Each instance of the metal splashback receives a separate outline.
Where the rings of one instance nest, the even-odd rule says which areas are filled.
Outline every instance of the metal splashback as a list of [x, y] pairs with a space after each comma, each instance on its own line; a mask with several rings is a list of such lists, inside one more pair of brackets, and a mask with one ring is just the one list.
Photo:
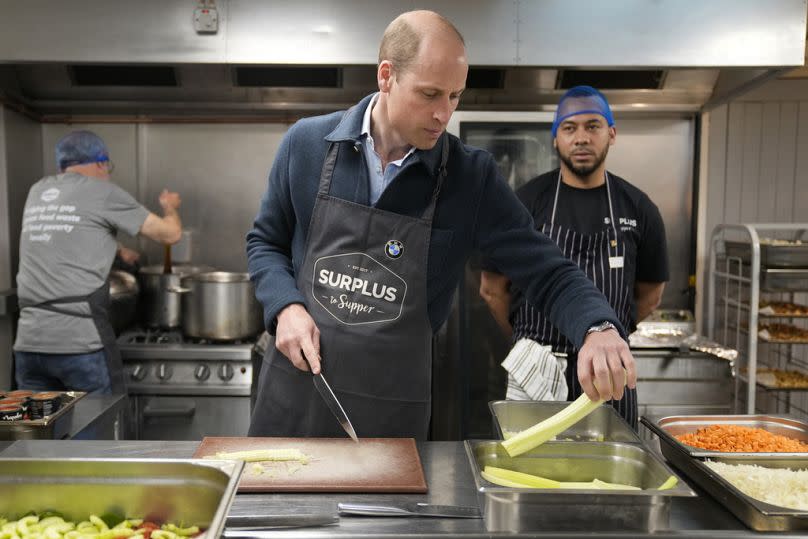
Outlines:
[[[16, 2], [0, 19], [0, 100], [47, 121], [66, 121], [81, 115], [119, 115], [179, 118], [197, 115], [285, 120], [345, 108], [374, 89], [377, 49], [384, 27], [405, 8], [395, 0], [339, 2], [339, 9], [326, 0], [289, 3], [254, 0], [218, 0], [220, 26], [215, 34], [196, 34], [192, 24], [194, 3], [147, 0], [127, 5], [99, 0]], [[504, 0], [440, 0], [425, 6], [445, 14], [464, 34], [471, 66], [501, 69], [501, 81], [492, 88], [468, 88], [460, 107], [466, 110], [552, 110], [561, 92], [559, 82], [563, 71], [582, 69], [661, 69], [661, 83], [649, 89], [618, 88], [607, 94], [615, 109], [695, 111], [780, 73], [781, 68], [803, 65], [805, 52], [806, 0], [725, 0], [631, 1], [621, 2], [546, 0], [540, 2]], [[238, 66], [339, 66], [339, 83], [329, 88], [239, 86], [234, 73]], [[78, 86], [69, 66], [77, 64], [160, 65], [173, 68], [175, 86]]]

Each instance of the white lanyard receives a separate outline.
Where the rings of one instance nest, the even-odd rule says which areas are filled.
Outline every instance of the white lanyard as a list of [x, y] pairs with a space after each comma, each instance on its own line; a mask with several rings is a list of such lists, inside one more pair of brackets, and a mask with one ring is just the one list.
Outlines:
[[[604, 172], [607, 193], [607, 197], [609, 209], [610, 223], [615, 235], [614, 239], [608, 242], [607, 249], [609, 256], [610, 267], [614, 268], [623, 267], [623, 257], [618, 255], [617, 241], [618, 235], [614, 217], [611, 193], [610, 192], [610, 184], [608, 172]], [[552, 211], [550, 224], [553, 228], [562, 179], [561, 172], [559, 169], [557, 184]], [[615, 247], [615, 256], [612, 258], [609, 246]]]

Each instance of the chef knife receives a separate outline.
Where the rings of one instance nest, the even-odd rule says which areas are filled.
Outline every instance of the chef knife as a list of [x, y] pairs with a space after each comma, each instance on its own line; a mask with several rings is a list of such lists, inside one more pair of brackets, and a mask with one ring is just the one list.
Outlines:
[[263, 530], [317, 526], [325, 526], [339, 523], [338, 515], [331, 513], [305, 513], [299, 514], [257, 515], [232, 515], [227, 517], [225, 524], [224, 538], [256, 537], [254, 532]]
[[323, 376], [321, 371], [321, 373], [313, 375], [313, 381], [314, 385], [324, 400], [330, 410], [334, 415], [347, 434], [356, 442], [358, 442], [358, 438], [353, 427], [344, 410], [331, 388]]
[[338, 503], [338, 511], [340, 515], [387, 516], [401, 516], [410, 517], [414, 516], [427, 517], [472, 518], [482, 518], [477, 507], [472, 507], [426, 504], [428, 503], [400, 503], [381, 505], [358, 503]]

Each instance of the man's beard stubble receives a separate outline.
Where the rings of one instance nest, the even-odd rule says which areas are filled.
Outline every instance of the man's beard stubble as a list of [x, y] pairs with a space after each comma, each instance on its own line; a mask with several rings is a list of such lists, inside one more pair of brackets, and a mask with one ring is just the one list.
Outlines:
[[601, 154], [596, 156], [596, 158], [592, 165], [579, 167], [574, 165], [570, 157], [562, 154], [558, 148], [555, 149], [559, 158], [578, 178], [585, 179], [593, 172], [598, 169], [607, 157], [609, 146], [607, 145]]

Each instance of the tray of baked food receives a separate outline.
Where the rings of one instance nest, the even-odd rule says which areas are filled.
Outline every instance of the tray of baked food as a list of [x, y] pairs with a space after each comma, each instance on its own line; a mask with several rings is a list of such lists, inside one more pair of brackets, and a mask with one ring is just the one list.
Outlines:
[[808, 329], [802, 328], [791, 324], [777, 323], [771, 323], [767, 324], [760, 324], [758, 330], [758, 335], [761, 340], [772, 343], [789, 344], [808, 344]]
[[800, 318], [808, 318], [808, 306], [789, 302], [775, 301], [760, 301], [759, 306], [759, 315], [762, 317], [777, 317]]

